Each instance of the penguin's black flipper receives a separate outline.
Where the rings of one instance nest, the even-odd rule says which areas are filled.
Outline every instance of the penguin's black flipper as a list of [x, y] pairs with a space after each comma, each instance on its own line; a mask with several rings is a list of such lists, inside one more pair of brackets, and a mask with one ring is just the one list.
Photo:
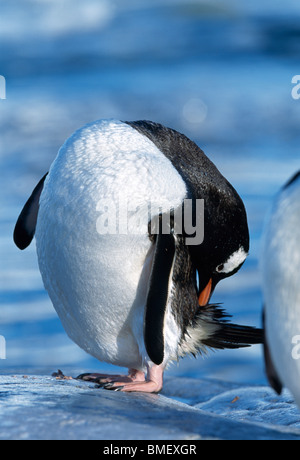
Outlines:
[[144, 337], [147, 352], [151, 361], [158, 365], [162, 363], [164, 358], [164, 319], [168, 300], [169, 290], [169, 280], [172, 269], [175, 252], [175, 242], [172, 234], [158, 234], [156, 240], [156, 244], [149, 285], [144, 322]]
[[[276, 392], [279, 396], [282, 392], [283, 386], [281, 382], [276, 370], [274, 366], [267, 340], [266, 336], [265, 334], [264, 341], [264, 357], [266, 373], [268, 378], [269, 383], [271, 386]], [[263, 310], [263, 322], [265, 325], [265, 307]]]
[[299, 172], [295, 173], [293, 177], [289, 179], [287, 183], [283, 186], [283, 190], [287, 189], [289, 187], [298, 179], [300, 175], [300, 171], [297, 171]]
[[48, 173], [46, 173], [36, 186], [27, 202], [26, 203], [23, 208], [16, 223], [13, 236], [15, 244], [19, 249], [23, 250], [29, 246], [34, 236], [36, 226], [39, 207], [39, 201], [41, 193], [43, 189], [45, 179]]

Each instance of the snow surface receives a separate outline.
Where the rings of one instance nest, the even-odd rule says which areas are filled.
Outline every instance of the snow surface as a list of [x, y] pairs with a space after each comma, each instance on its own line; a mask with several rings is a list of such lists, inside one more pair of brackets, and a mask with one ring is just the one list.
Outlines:
[[[129, 394], [98, 389], [92, 383], [75, 380], [59, 380], [52, 376], [29, 373], [0, 375], [0, 440], [75, 440], [197, 440], [215, 439], [232, 440], [300, 440], [300, 413], [287, 392], [278, 398], [269, 387], [255, 386], [243, 386], [220, 381], [188, 378], [167, 379], [162, 394]], [[72, 375], [77, 376], [73, 369]]]

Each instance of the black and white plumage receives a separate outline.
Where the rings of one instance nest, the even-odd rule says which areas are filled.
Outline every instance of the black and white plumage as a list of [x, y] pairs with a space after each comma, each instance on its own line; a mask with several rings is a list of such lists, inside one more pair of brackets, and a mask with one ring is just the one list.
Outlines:
[[287, 387], [293, 394], [298, 405], [300, 408], [300, 286], [299, 282], [300, 262], [300, 170], [288, 182], [276, 196], [267, 220], [263, 239], [262, 262], [264, 305], [265, 347], [265, 357], [266, 369], [270, 384], [275, 389], [277, 393], [281, 393], [283, 386]]
[[[84, 376], [108, 383], [108, 387], [125, 391], [159, 391], [162, 386], [163, 371], [169, 362], [189, 353], [203, 352], [208, 348], [236, 348], [262, 342], [262, 332], [257, 329], [229, 324], [224, 313], [218, 306], [208, 304], [216, 284], [222, 279], [235, 273], [245, 261], [249, 248], [249, 236], [245, 208], [238, 194], [196, 144], [180, 133], [152, 122], [123, 122], [115, 120], [100, 120], [89, 124], [74, 133], [61, 148], [47, 175], [39, 183], [24, 208], [17, 222], [14, 235], [16, 244], [22, 249], [28, 246], [35, 232], [39, 265], [45, 286], [67, 333], [79, 346], [98, 359], [131, 369], [128, 377]], [[202, 244], [188, 245], [186, 232], [178, 232], [174, 222], [177, 211], [182, 209], [186, 199], [191, 201], [194, 210], [198, 199], [204, 199], [204, 240]], [[165, 216], [171, 214], [169, 232], [153, 231], [152, 222], [157, 226]], [[118, 226], [109, 212], [120, 218], [126, 203], [127, 209], [125, 223], [119, 219]], [[149, 221], [149, 203], [153, 211]]]

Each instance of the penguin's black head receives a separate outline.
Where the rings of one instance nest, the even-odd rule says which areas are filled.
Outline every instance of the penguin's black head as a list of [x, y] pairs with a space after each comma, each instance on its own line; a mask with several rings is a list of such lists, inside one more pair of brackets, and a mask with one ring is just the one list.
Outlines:
[[216, 286], [219, 281], [236, 273], [242, 266], [249, 252], [249, 233], [245, 208], [241, 199], [237, 193], [228, 182], [225, 188], [210, 186], [204, 200], [204, 239], [202, 244], [189, 246], [192, 261], [198, 273], [199, 305], [204, 307], [208, 302]]
[[[192, 262], [199, 274], [199, 304], [206, 305], [216, 285], [220, 280], [236, 273], [245, 260], [249, 250], [249, 234], [245, 209], [241, 199], [235, 190], [204, 153], [195, 143], [179, 132], [149, 121], [126, 122], [133, 128], [150, 139], [157, 147], [171, 162], [181, 176], [187, 187], [187, 198], [194, 201], [193, 208], [198, 209], [194, 205], [196, 199], [204, 199], [204, 240], [201, 245], [189, 245]], [[189, 234], [183, 232], [184, 239]], [[196, 217], [193, 221], [193, 228], [195, 223]]]

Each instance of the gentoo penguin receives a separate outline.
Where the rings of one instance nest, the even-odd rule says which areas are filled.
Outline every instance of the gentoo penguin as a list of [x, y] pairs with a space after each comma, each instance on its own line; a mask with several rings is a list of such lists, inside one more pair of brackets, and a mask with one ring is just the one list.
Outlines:
[[300, 268], [300, 170], [282, 189], [275, 200], [267, 220], [263, 238], [262, 265], [264, 304], [265, 343], [265, 359], [267, 375], [271, 385], [279, 395], [285, 385], [291, 392], [300, 408], [300, 280], [299, 276]]
[[[190, 353], [204, 352], [208, 348], [238, 348], [262, 342], [262, 331], [254, 328], [229, 324], [222, 309], [208, 303], [218, 281], [237, 272], [245, 260], [249, 249], [249, 237], [245, 207], [237, 193], [197, 145], [182, 134], [158, 124], [146, 121], [128, 122], [113, 120], [99, 120], [83, 127], [74, 133], [61, 148], [49, 171], [37, 185], [22, 211], [15, 228], [14, 241], [20, 249], [28, 247], [35, 233], [39, 265], [45, 287], [68, 335], [78, 345], [99, 360], [129, 368], [129, 376], [108, 376], [100, 374], [82, 374], [80, 378], [97, 381], [109, 390], [159, 392], [163, 384], [163, 373], [168, 363]], [[204, 200], [204, 240], [196, 237], [196, 224], [202, 208], [197, 208], [197, 200]], [[190, 219], [183, 218], [181, 226], [178, 216], [185, 215], [185, 203], [191, 203]], [[163, 229], [163, 219], [170, 223]]]

